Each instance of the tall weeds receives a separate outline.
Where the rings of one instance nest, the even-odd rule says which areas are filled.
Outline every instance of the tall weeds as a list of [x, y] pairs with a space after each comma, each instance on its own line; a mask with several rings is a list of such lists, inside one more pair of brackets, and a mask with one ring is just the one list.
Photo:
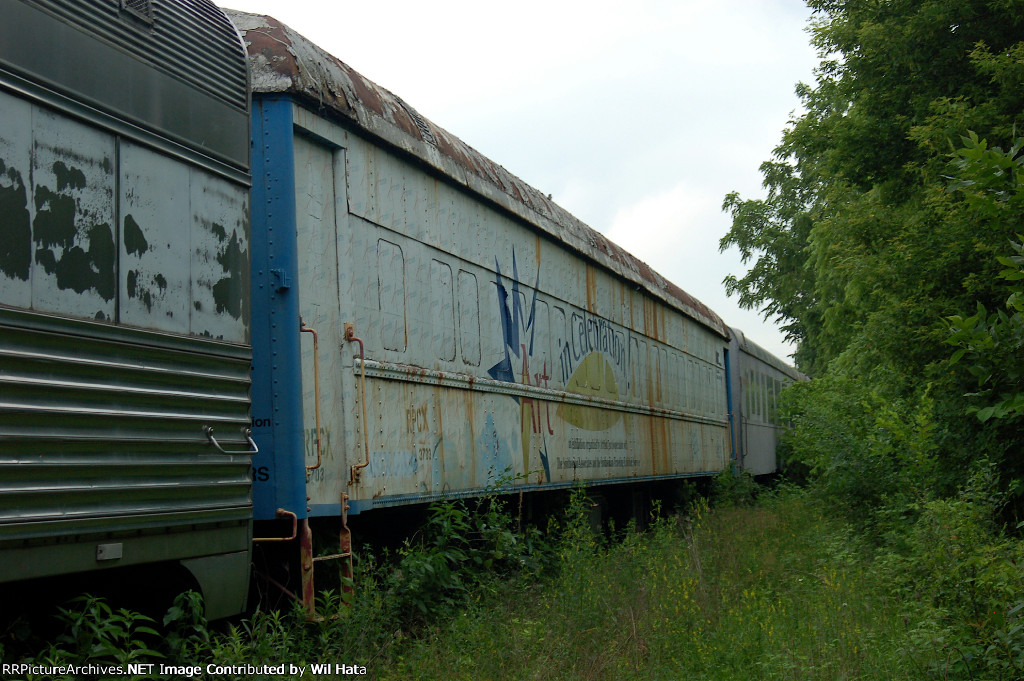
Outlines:
[[539, 589], [534, 598], [506, 598], [476, 605], [432, 636], [411, 643], [399, 663], [382, 673], [382, 679], [410, 678], [499, 679], [854, 679], [918, 679], [917, 670], [902, 657], [908, 626], [866, 549], [861, 550], [852, 530], [825, 515], [801, 493], [765, 499], [761, 506], [710, 510], [705, 502], [697, 502], [686, 515], [657, 519], [648, 533], [628, 532], [621, 541], [608, 543], [585, 531], [584, 518], [577, 516], [575, 531], [570, 517], [559, 559], [559, 576]]
[[[1011, 611], [994, 607], [988, 591], [1010, 592], [1017, 587], [1009, 561], [999, 571], [973, 570], [971, 560], [953, 561], [945, 581], [935, 580], [942, 546], [953, 548], [974, 542], [987, 528], [950, 520], [965, 517], [960, 509], [934, 506], [922, 512], [918, 543], [932, 545], [935, 561], [911, 565], [865, 541], [854, 526], [830, 516], [810, 494], [786, 489], [760, 495], [756, 506], [734, 504], [714, 509], [697, 499], [684, 514], [653, 517], [645, 533], [628, 527], [611, 539], [592, 531], [589, 500], [582, 491], [575, 492], [565, 515], [551, 525], [543, 539], [513, 532], [514, 523], [498, 505], [479, 508], [450, 503], [437, 506], [428, 524], [389, 561], [363, 561], [354, 596], [347, 605], [333, 592], [320, 593], [320, 621], [307, 622], [300, 612], [259, 613], [225, 632], [211, 633], [190, 598], [181, 599], [162, 624], [167, 633], [159, 640], [94, 651], [108, 661], [129, 653], [134, 659], [198, 665], [343, 663], [363, 666], [371, 679], [709, 679], [876, 679], [969, 678], [1015, 679], [1023, 605]], [[998, 630], [1001, 637], [988, 637], [1000, 650], [968, 645], [953, 619], [969, 612], [976, 630]], [[145, 622], [103, 615], [85, 600], [81, 616], [122, 632], [142, 632]], [[46, 650], [36, 658], [82, 654], [82, 645]], [[990, 545], [989, 550], [1010, 558], [1006, 545]], [[956, 591], [969, 587], [967, 603], [957, 601]], [[134, 641], [136, 635], [119, 633], [109, 640]], [[313, 677], [308, 667], [303, 678], [341, 678], [335, 674]], [[975, 661], [969, 668], [952, 660], [956, 657]]]

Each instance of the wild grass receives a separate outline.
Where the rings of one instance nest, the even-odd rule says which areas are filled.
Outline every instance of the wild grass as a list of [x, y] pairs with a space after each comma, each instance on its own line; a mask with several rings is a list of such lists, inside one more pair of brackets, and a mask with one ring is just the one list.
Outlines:
[[[913, 561], [913, 552], [898, 556], [869, 543], [851, 526], [824, 512], [811, 494], [793, 490], [761, 495], [755, 505], [724, 505], [711, 510], [703, 499], [685, 513], [657, 519], [647, 532], [619, 531], [612, 540], [592, 533], [584, 497], [579, 493], [565, 516], [542, 540], [534, 533], [528, 541], [512, 532], [495, 507], [440, 507], [433, 519], [449, 528], [439, 537], [438, 527], [409, 542], [396, 561], [363, 567], [354, 597], [347, 603], [331, 592], [320, 594], [320, 621], [307, 622], [299, 612], [259, 613], [224, 632], [212, 633], [197, 616], [194, 599], [183, 599], [162, 624], [167, 633], [158, 644], [135, 643], [126, 651], [112, 651], [96, 645], [137, 636], [149, 623], [124, 614], [95, 624], [96, 603], [87, 600], [88, 612], [65, 611], [73, 646], [51, 646], [34, 659], [70, 662], [113, 660], [114, 653], [167, 664], [264, 665], [294, 664], [306, 667], [303, 679], [350, 678], [342, 673], [313, 674], [311, 662], [363, 666], [368, 679], [525, 680], [684, 679], [733, 680], [1017, 678], [1020, 632], [1013, 629], [1022, 608], [990, 608], [985, 617], [1001, 616], [999, 635], [987, 637], [1006, 651], [990, 649], [973, 632], [979, 629], [946, 600], [934, 600], [927, 589], [929, 580], [945, 593], [952, 585], [928, 576], [939, 568], [941, 548], [932, 546], [928, 564]], [[935, 525], [951, 509], [937, 509], [922, 544], [942, 537]], [[1003, 598], [1012, 599], [1014, 567], [1004, 561]], [[996, 579], [979, 567], [971, 584], [981, 591]], [[247, 674], [218, 673], [207, 678], [248, 678]], [[962, 537], [967, 528], [956, 525], [946, 534]], [[970, 577], [967, 565], [955, 574]], [[260, 678], [294, 678], [288, 673]]]
[[689, 515], [661, 521], [647, 534], [628, 533], [621, 541], [607, 544], [578, 535], [562, 549], [559, 574], [527, 597], [515, 589], [470, 608], [409, 645], [386, 667], [377, 670], [378, 678], [525, 679], [907, 679], [920, 677], [902, 650], [908, 627], [868, 557], [844, 527], [820, 513], [801, 495], [788, 495], [753, 506], [711, 510], [698, 504]]

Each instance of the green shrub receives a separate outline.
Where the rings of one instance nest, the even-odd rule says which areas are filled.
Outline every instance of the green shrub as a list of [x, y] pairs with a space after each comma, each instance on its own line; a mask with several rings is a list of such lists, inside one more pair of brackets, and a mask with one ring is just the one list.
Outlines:
[[909, 616], [918, 623], [910, 632], [909, 647], [917, 657], [932, 653], [931, 672], [940, 678], [1017, 680], [1024, 676], [1024, 637], [1019, 615], [1024, 583], [1021, 542], [1005, 536], [992, 520], [1001, 501], [995, 465], [982, 461], [956, 497], [931, 500], [921, 504], [914, 522], [891, 539], [888, 553], [880, 560]]
[[515, 531], [516, 522], [495, 493], [472, 501], [446, 500], [432, 504], [427, 522], [398, 552], [399, 559], [395, 568], [384, 581], [389, 596], [394, 599], [397, 617], [402, 625], [423, 623], [466, 603], [472, 590], [493, 577], [507, 577], [522, 573], [537, 575], [543, 568], [551, 549], [537, 528]]
[[[59, 608], [58, 620], [64, 625], [64, 630], [55, 641], [37, 655], [20, 661], [46, 666], [121, 666], [131, 663], [156, 663], [165, 659], [165, 655], [156, 648], [159, 638], [152, 619], [144, 615], [124, 608], [114, 609], [102, 598], [85, 594], [70, 601], [67, 606]], [[101, 678], [95, 675], [76, 676], [68, 674], [57, 679]], [[26, 679], [54, 678], [27, 674]]]
[[810, 484], [849, 518], [862, 525], [872, 525], [903, 512], [932, 493], [939, 468], [935, 440], [936, 424], [933, 417], [934, 402], [927, 393], [912, 398], [900, 398], [881, 394], [864, 383], [836, 372], [824, 377], [791, 385], [782, 393], [782, 415], [792, 426], [781, 434], [787, 460], [805, 467]]
[[202, 596], [194, 591], [188, 591], [177, 596], [172, 605], [164, 616], [162, 622], [164, 629], [163, 646], [168, 658], [180, 661], [188, 661], [210, 647], [211, 639], [205, 616]]
[[755, 503], [760, 487], [748, 471], [735, 472], [727, 468], [715, 476], [712, 483], [711, 496], [713, 504], [717, 507], [750, 506]]

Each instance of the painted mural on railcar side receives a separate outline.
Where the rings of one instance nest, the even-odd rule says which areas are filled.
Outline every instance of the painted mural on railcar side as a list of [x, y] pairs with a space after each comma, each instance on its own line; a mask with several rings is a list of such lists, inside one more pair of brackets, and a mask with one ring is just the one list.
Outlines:
[[[503, 214], [340, 128], [327, 131], [322, 120], [302, 135], [302, 112], [294, 107], [301, 128], [294, 141], [295, 204], [298, 238], [299, 311], [302, 321], [329, 341], [315, 360], [311, 338], [302, 340], [303, 441], [312, 514], [336, 514], [342, 493], [349, 494], [353, 510], [475, 492], [496, 484], [530, 487], [590, 482], [636, 481], [659, 476], [683, 476], [721, 470], [728, 459], [724, 394], [724, 339], [679, 315], [655, 308], [645, 296]], [[365, 344], [365, 360], [356, 359], [354, 346], [344, 342], [344, 324], [350, 320]], [[361, 418], [364, 390], [368, 421], [364, 452]], [[659, 341], [658, 337], [684, 340], [683, 348]], [[313, 426], [319, 400], [320, 427]], [[350, 468], [363, 461], [355, 476]]]

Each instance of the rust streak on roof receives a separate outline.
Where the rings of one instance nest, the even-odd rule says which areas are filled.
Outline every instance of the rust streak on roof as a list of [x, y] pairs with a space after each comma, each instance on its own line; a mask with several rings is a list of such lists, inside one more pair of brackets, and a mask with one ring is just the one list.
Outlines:
[[225, 10], [241, 33], [248, 48], [253, 92], [286, 94], [326, 116], [344, 119], [356, 124], [362, 132], [410, 154], [463, 187], [504, 208], [530, 225], [621, 277], [642, 287], [649, 293], [726, 338], [731, 334], [722, 319], [712, 310], [598, 232], [584, 224], [544, 195], [448, 132], [420, 116], [414, 108], [389, 91], [369, 81], [345, 64], [272, 17]]
[[740, 350], [775, 368], [796, 381], [801, 381], [808, 380], [807, 376], [795, 368], [786, 363], [783, 359], [776, 357], [763, 348], [746, 337], [742, 331], [733, 327], [729, 327], [732, 337], [737, 343]]

